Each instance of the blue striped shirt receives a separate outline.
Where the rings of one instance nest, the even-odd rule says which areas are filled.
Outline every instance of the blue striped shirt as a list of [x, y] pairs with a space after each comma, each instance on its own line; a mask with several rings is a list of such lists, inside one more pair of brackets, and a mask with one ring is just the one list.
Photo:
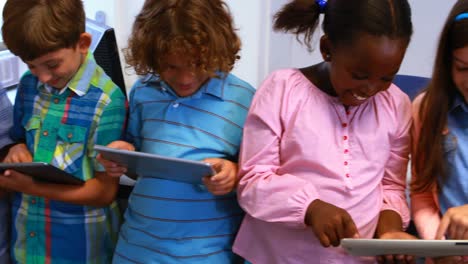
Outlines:
[[442, 214], [444, 214], [449, 208], [468, 204], [468, 181], [466, 175], [468, 168], [468, 105], [460, 94], [458, 94], [448, 114], [448, 127], [449, 133], [445, 136], [444, 143], [444, 157], [448, 171], [447, 178], [445, 181], [441, 179], [438, 183], [441, 187], [441, 191], [439, 197], [439, 202]]
[[[232, 263], [235, 257], [232, 251], [232, 244], [244, 213], [238, 205], [235, 193], [222, 196], [214, 196], [201, 186], [155, 178], [150, 172], [139, 178], [129, 199], [129, 206], [125, 214], [125, 222], [121, 229], [120, 235], [113, 263]], [[230, 74], [222, 78], [212, 78], [190, 97], [178, 97], [170, 87], [156, 76], [150, 76], [137, 82], [130, 93], [130, 116], [128, 124], [128, 140], [134, 144], [137, 150], [161, 155], [196, 160], [208, 158], [222, 158], [237, 161], [244, 122], [255, 90], [250, 85]]]

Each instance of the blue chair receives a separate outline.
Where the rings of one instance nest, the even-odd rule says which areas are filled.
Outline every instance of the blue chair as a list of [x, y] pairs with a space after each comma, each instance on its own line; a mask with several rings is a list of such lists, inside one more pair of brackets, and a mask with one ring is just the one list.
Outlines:
[[408, 95], [412, 101], [419, 93], [428, 84], [430, 79], [425, 77], [406, 75], [398, 75], [394, 78], [393, 83], [396, 85], [403, 91], [408, 94]]

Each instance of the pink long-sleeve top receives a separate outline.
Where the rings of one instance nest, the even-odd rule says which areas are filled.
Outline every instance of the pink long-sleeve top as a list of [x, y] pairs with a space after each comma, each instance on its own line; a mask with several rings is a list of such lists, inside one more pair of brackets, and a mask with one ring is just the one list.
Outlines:
[[337, 99], [321, 91], [296, 69], [287, 69], [274, 72], [266, 79], [256, 94], [245, 125], [240, 158], [240, 179], [238, 197], [241, 206], [247, 213], [235, 242], [234, 251], [254, 264], [291, 263], [373, 263], [374, 259], [355, 258], [348, 255], [340, 248], [323, 248], [310, 227], [305, 226], [304, 220], [307, 207], [315, 198], [345, 209], [352, 217], [363, 238], [373, 238], [380, 211], [388, 209], [398, 212], [406, 226], [409, 220], [409, 212], [405, 195], [405, 180], [410, 145], [411, 105], [409, 98], [398, 88], [392, 84], [388, 90], [381, 92], [360, 105], [347, 110]]
[[[411, 192], [411, 208], [413, 219], [419, 235], [423, 239], [435, 239], [436, 233], [441, 220], [440, 217], [440, 211], [438, 203], [437, 191], [437, 187], [435, 184], [432, 189], [424, 192]], [[418, 143], [422, 124], [419, 115], [419, 111], [424, 94], [420, 94], [413, 102], [413, 127], [411, 132], [413, 141], [414, 148], [417, 141]], [[412, 179], [415, 180], [418, 176], [414, 166], [412, 166]]]

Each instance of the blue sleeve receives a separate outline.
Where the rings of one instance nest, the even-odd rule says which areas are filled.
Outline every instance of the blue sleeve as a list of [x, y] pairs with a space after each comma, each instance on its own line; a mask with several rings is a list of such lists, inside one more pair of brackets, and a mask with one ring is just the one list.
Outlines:
[[1, 122], [0, 127], [0, 148], [12, 143], [12, 141], [9, 135], [10, 128], [12, 127], [13, 121], [13, 107], [6, 93], [6, 89], [2, 89], [1, 91], [0, 89], [0, 118]]
[[137, 101], [137, 91], [138, 91], [137, 87], [140, 82], [138, 81], [132, 88], [129, 97], [129, 111], [127, 131], [125, 138], [126, 141], [134, 145], [136, 150], [141, 150], [141, 139], [140, 135], [141, 131], [141, 112], [138, 106]]
[[20, 81], [20, 83], [17, 88], [17, 91], [15, 101], [13, 108], [13, 125], [10, 131], [10, 135], [11, 139], [15, 142], [25, 142], [26, 140], [26, 131], [24, 127], [22, 122], [24, 114], [24, 92], [22, 88], [23, 86]]

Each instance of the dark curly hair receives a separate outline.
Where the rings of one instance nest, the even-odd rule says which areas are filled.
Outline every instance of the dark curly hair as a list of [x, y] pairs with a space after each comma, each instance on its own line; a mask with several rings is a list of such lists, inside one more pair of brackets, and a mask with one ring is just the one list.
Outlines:
[[129, 39], [128, 46], [124, 51], [126, 61], [129, 66], [133, 67], [136, 73], [140, 75], [161, 73], [165, 69], [164, 61], [166, 56], [171, 53], [183, 54], [189, 58], [193, 59], [192, 64], [196, 70], [214, 76], [216, 71], [227, 72], [231, 71], [235, 62], [239, 58], [238, 53], [240, 49], [240, 40], [235, 31], [231, 14], [227, 5], [220, 0], [146, 0], [133, 25], [132, 33]]

